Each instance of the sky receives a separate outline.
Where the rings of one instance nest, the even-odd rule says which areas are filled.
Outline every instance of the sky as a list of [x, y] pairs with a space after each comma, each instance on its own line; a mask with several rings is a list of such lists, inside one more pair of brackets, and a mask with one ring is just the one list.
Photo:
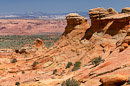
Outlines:
[[104, 7], [106, 9], [110, 7], [111, 7], [118, 11], [119, 13], [123, 7], [130, 7], [130, 0], [0, 0], [0, 14], [4, 14], [19, 13], [37, 12], [50, 13], [58, 13], [75, 12], [88, 12], [88, 10], [93, 8], [100, 7]]

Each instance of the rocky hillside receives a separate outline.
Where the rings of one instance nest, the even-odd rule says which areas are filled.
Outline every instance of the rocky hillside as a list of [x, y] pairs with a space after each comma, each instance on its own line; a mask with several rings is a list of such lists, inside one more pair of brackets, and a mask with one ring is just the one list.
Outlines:
[[44, 44], [40, 39], [36, 39], [32, 46], [25, 47], [19, 50], [7, 50], [1, 51], [0, 56], [0, 64], [1, 62], [0, 69], [0, 85], [3, 86], [16, 86], [14, 85], [21, 86], [129, 86], [130, 82], [129, 78], [130, 76], [130, 47], [129, 49], [130, 41], [130, 8], [123, 8], [121, 13], [116, 12], [113, 8], [106, 9], [102, 8], [97, 8], [89, 10], [89, 15], [91, 19], [91, 27], [88, 23], [87, 19], [75, 13], [68, 14], [66, 17], [67, 23], [65, 30], [60, 39], [56, 42], [54, 46], [48, 49], [46, 48]]
[[66, 21], [64, 20], [41, 20], [25, 19], [0, 19], [0, 35], [30, 35], [43, 34], [48, 32], [48, 34], [51, 30], [51, 33], [61, 33], [63, 32], [66, 25]]

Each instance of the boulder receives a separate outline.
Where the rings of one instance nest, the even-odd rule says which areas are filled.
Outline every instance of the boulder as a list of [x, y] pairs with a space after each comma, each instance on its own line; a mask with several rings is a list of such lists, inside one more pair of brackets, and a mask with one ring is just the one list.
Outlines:
[[43, 41], [41, 39], [37, 38], [36, 40], [35, 38], [34, 45], [37, 47], [42, 46], [43, 45]]
[[123, 43], [122, 45], [124, 48], [128, 48], [129, 45], [127, 43]]
[[38, 39], [35, 39], [34, 43], [34, 47], [37, 48], [47, 49], [45, 45], [41, 39], [40, 38], [36, 38]]
[[27, 49], [21, 48], [23, 49], [18, 50], [17, 48], [15, 51], [17, 53], [24, 54], [22, 53], [27, 54], [28, 53]]
[[125, 43], [130, 44], [130, 36], [126, 36], [123, 41], [123, 43]]
[[117, 74], [114, 74], [110, 75], [106, 75], [106, 76], [101, 78], [101, 80], [102, 86], [119, 86], [123, 85], [127, 80], [128, 82], [128, 77], [127, 77], [123, 75]]

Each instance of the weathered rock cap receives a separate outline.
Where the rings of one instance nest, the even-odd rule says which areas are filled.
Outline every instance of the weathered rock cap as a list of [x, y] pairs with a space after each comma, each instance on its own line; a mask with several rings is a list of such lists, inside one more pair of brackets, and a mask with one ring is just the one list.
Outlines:
[[112, 14], [118, 14], [118, 13], [115, 9], [111, 8], [108, 8], [107, 11]]
[[130, 13], [130, 7], [124, 7], [126, 8], [122, 8], [122, 12], [120, 13]]
[[80, 24], [84, 22], [87, 22], [88, 19], [83, 17], [76, 13], [71, 13], [66, 16], [67, 24], [72, 25], [76, 25]]
[[93, 12], [98, 11], [98, 12], [101, 11], [105, 11], [105, 9], [101, 7], [97, 7], [99, 8], [90, 9], [89, 12]]
[[99, 8], [90, 9], [88, 14], [89, 14], [91, 19], [94, 18], [101, 18], [109, 16], [114, 14], [118, 14], [118, 12], [117, 12], [112, 8], [108, 8], [107, 10], [101, 7], [97, 7]]

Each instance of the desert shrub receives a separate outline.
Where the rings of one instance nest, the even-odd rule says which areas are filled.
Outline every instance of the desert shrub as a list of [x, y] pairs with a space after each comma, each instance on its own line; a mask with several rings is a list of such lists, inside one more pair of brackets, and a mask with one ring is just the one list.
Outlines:
[[89, 63], [93, 63], [91, 64], [97, 66], [98, 65], [103, 61], [104, 61], [100, 56], [98, 57], [96, 57], [89, 62]]
[[16, 63], [17, 61], [17, 59], [15, 58], [11, 60], [11, 63]]
[[23, 74], [26, 72], [22, 71], [22, 75]]
[[15, 84], [16, 86], [20, 86], [20, 82], [16, 82]]
[[35, 61], [36, 62], [33, 62], [32, 66], [34, 67], [39, 63]]
[[71, 67], [69, 66], [72, 66], [72, 62], [68, 62], [67, 66], [66, 64], [66, 69]]
[[81, 62], [77, 61], [76, 63], [75, 61], [74, 68], [73, 66], [72, 71], [74, 71], [80, 69]]
[[56, 74], [57, 70], [56, 68], [53, 72], [53, 74]]
[[63, 82], [62, 82], [61, 86], [79, 86], [81, 84], [79, 82], [72, 78], [73, 79], [69, 79]]

